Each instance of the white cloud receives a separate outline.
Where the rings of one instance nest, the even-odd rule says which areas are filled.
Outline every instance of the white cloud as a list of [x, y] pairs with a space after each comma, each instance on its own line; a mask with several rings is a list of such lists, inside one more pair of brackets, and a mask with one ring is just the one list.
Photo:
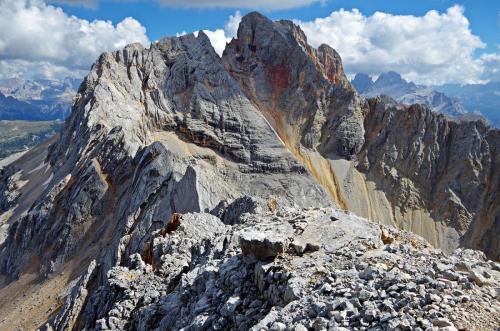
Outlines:
[[45, 77], [87, 70], [101, 52], [121, 48], [132, 42], [140, 42], [147, 46], [149, 42], [145, 29], [139, 22], [132, 18], [127, 18], [115, 25], [108, 21], [97, 20], [90, 22], [67, 14], [60, 8], [46, 4], [40, 0], [0, 0], [0, 57], [2, 58], [0, 66], [0, 75], [6, 76], [13, 67], [18, 66], [17, 73], [34, 73], [30, 70], [41, 66], [35, 72]]
[[203, 30], [210, 40], [211, 43], [217, 53], [221, 56], [226, 46], [226, 43], [230, 42], [230, 38], [226, 37], [225, 31], [221, 29], [218, 29], [214, 31], [207, 30]]
[[68, 67], [59, 65], [46, 61], [29, 61], [17, 59], [13, 59], [9, 60], [0, 60], [0, 79], [14, 78], [35, 79], [42, 78], [56, 80], [66, 77], [81, 78], [88, 74], [89, 68], [83, 69], [68, 68]]
[[225, 26], [224, 30], [220, 29], [214, 30], [216, 31], [204, 30], [209, 38], [216, 52], [221, 56], [226, 46], [226, 43], [230, 42], [232, 38], [236, 36], [240, 21], [241, 21], [242, 17], [240, 12], [236, 11], [234, 15], [230, 15], [228, 20]]
[[491, 53], [489, 54], [483, 54], [479, 59], [480, 64], [482, 65], [484, 69], [481, 77], [485, 80], [492, 81], [500, 81], [500, 53]]
[[455, 5], [442, 14], [432, 10], [423, 16], [395, 15], [377, 12], [370, 16], [365, 16], [356, 9], [334, 11], [327, 17], [307, 22], [296, 21], [302, 28], [313, 46], [318, 46], [323, 43], [329, 44], [340, 53], [347, 71], [351, 73], [360, 72], [376, 75], [382, 72], [392, 70], [400, 72], [405, 78], [421, 83], [436, 84], [447, 82], [467, 83], [484, 80], [485, 62], [492, 63], [486, 59], [474, 59], [474, 50], [486, 47], [481, 40], [471, 32], [463, 7]]
[[[500, 54], [485, 54], [478, 58], [473, 57], [475, 50], [486, 47], [483, 42], [471, 32], [468, 21], [464, 14], [464, 9], [459, 6], [452, 6], [444, 13], [430, 11], [423, 16], [395, 15], [378, 12], [366, 17], [356, 9], [349, 11], [343, 10], [335, 11], [325, 18], [319, 18], [309, 22], [296, 21], [306, 33], [309, 42], [316, 47], [323, 43], [329, 44], [339, 52], [342, 57], [349, 77], [360, 71], [377, 77], [380, 73], [392, 70], [401, 73], [406, 79], [424, 84], [459, 83], [472, 83], [493, 80], [500, 80]], [[224, 28], [213, 31], [204, 30], [218, 54], [221, 55], [227, 42], [236, 35], [238, 26], [242, 15], [237, 12], [230, 16]]]
[[[234, 15], [230, 15], [225, 25], [224, 29], [218, 29], [214, 31], [208, 30], [203, 30], [210, 40], [212, 45], [219, 56], [221, 56], [226, 46], [226, 43], [230, 42], [232, 38], [236, 36], [238, 27], [242, 17], [240, 11], [235, 11]], [[177, 36], [185, 35], [188, 32], [184, 31], [181, 33], [177, 33]]]
[[[439, 84], [445, 82], [467, 83], [491, 80], [500, 80], [500, 52], [474, 57], [474, 52], [486, 45], [472, 33], [462, 7], [454, 5], [442, 14], [432, 10], [423, 16], [395, 15], [378, 12], [368, 17], [355, 9], [334, 11], [328, 17], [307, 21], [296, 21], [302, 28], [313, 46], [328, 43], [341, 54], [348, 74], [363, 72], [376, 76], [382, 72], [391, 70], [398, 71], [407, 79], [426, 84]], [[89, 21], [68, 15], [60, 8], [46, 4], [41, 0], [0, 0], [0, 77], [44, 77], [83, 76], [101, 52], [122, 47], [129, 43], [138, 41], [145, 45], [149, 43], [144, 26], [131, 17], [115, 25], [108, 21]], [[226, 45], [235, 35], [242, 15], [238, 11], [229, 17], [223, 29], [212, 31], [204, 30], [220, 56]], [[198, 7], [206, 7], [210, 4], [220, 6], [231, 1], [218, 0], [214, 2], [198, 1]], [[92, 4], [95, 0], [51, 0], [75, 3]], [[284, 1], [289, 4], [310, 3], [310, 1]], [[181, 6], [180, 1], [173, 0], [167, 3]], [[262, 5], [263, 1], [257, 0], [251, 3], [256, 6]], [[183, 4], [189, 6], [195, 0], [189, 0]], [[244, 8], [237, 1], [230, 3]]]
[[237, 35], [237, 31], [242, 18], [240, 11], [235, 11], [234, 15], [230, 15], [224, 29], [227, 35], [231, 38], [236, 36]]

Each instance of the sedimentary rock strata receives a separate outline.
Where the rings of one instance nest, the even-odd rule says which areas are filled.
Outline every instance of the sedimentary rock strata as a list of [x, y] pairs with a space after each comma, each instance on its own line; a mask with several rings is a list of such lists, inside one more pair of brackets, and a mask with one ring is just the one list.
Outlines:
[[453, 249], [459, 246], [480, 248], [492, 259], [498, 259], [499, 168], [497, 164], [499, 133], [478, 122], [453, 123], [419, 106], [405, 107], [384, 99], [367, 100], [357, 94], [345, 77], [339, 55], [327, 45], [312, 49], [301, 30], [289, 21], [272, 22], [258, 13], [244, 16], [237, 35], [220, 59], [204, 32], [160, 40], [147, 48], [135, 44], [101, 55], [80, 87], [71, 114], [59, 137], [30, 151], [4, 169], [0, 177], [0, 204], [5, 240], [0, 248], [0, 328], [113, 330], [186, 329], [359, 329], [457, 327], [494, 329], [499, 322], [498, 291], [498, 265], [477, 251]]

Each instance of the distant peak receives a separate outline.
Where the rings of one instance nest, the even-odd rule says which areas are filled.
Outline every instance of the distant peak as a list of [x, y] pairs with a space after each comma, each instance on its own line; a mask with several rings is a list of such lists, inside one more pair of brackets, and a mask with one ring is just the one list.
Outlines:
[[377, 82], [381, 81], [387, 81], [396, 82], [405, 81], [400, 74], [394, 71], [387, 71], [389, 72], [381, 73], [377, 80]]
[[374, 83], [372, 77], [367, 74], [363, 73], [357, 73], [354, 78], [351, 82], [358, 92], [362, 94], [363, 93], [367, 92], [373, 87]]
[[357, 80], [362, 81], [360, 80], [374, 82], [371, 76], [365, 73], [356, 73], [355, 77], [354, 77], [353, 81]]

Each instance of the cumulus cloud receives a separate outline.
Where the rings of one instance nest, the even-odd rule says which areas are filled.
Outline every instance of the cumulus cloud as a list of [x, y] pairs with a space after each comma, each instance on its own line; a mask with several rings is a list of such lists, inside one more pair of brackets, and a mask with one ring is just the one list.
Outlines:
[[236, 11], [233, 15], [230, 15], [224, 29], [227, 35], [231, 38], [236, 36], [237, 35], [237, 31], [242, 18], [240, 11]]
[[13, 59], [11, 60], [0, 60], [0, 79], [14, 78], [35, 79], [43, 78], [46, 79], [57, 80], [64, 77], [83, 78], [88, 72], [89, 68], [84, 69], [70, 68], [47, 61], [29, 61], [17, 59]]
[[328, 17], [316, 19], [312, 21], [296, 21], [305, 32], [310, 43], [315, 46], [325, 43], [330, 45], [338, 51], [342, 57], [347, 71], [351, 73], [360, 72], [376, 75], [382, 72], [392, 70], [400, 72], [406, 78], [420, 83], [431, 84], [439, 84], [444, 82], [471, 83], [485, 80], [485, 64], [495, 62], [490, 56], [482, 59], [474, 58], [474, 50], [486, 47], [479, 37], [471, 32], [469, 22], [465, 16], [463, 7], [456, 5], [442, 13], [432, 10], [421, 16], [399, 15], [377, 12], [370, 16], [366, 16], [356, 9], [334, 11]]
[[221, 29], [218, 29], [214, 31], [207, 30], [203, 30], [210, 40], [211, 43], [217, 53], [221, 56], [226, 46], [226, 43], [230, 42], [231, 38], [227, 37], [225, 31]]
[[[68, 73], [79, 74], [83, 71], [87, 71], [90, 66], [103, 51], [121, 48], [132, 42], [139, 42], [147, 46], [149, 41], [146, 35], [146, 30], [139, 22], [132, 18], [127, 18], [115, 25], [108, 21], [97, 20], [90, 22], [67, 14], [60, 8], [47, 4], [40, 0], [1, 0], [0, 5], [0, 55], [1, 59], [0, 75], [5, 76], [16, 67], [18, 75], [29, 74], [38, 74], [53, 77]], [[39, 68], [33, 72], [33, 68]]]
[[[385, 71], [398, 71], [407, 79], [419, 83], [433, 85], [445, 83], [474, 83], [500, 79], [500, 53], [484, 54], [478, 58], [473, 56], [475, 51], [486, 46], [479, 37], [471, 32], [468, 21], [461, 6], [453, 6], [443, 13], [431, 10], [423, 16], [395, 15], [379, 12], [367, 17], [356, 9], [349, 11], [342, 9], [331, 13], [328, 17], [316, 19], [312, 21], [294, 21], [303, 29], [312, 45], [317, 47], [324, 42], [337, 50], [342, 57], [348, 76], [352, 76], [359, 71], [376, 76]], [[242, 15], [237, 12], [230, 16], [224, 28], [213, 31], [204, 30], [218, 54], [221, 55], [227, 42], [236, 36], [238, 26]]]

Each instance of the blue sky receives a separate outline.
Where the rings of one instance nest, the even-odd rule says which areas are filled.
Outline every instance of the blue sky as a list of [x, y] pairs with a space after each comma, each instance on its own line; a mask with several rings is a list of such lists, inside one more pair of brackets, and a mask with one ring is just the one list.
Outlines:
[[39, 78], [60, 79], [66, 76], [83, 77], [100, 53], [123, 48], [127, 43], [140, 42], [146, 47], [160, 37], [201, 30], [207, 33], [216, 51], [220, 54], [228, 41], [234, 37], [239, 19], [249, 11], [258, 10], [272, 19], [291, 19], [303, 29], [312, 45], [316, 47], [323, 43], [329, 44], [340, 53], [349, 76], [361, 71], [375, 76], [390, 69], [399, 72], [407, 79], [419, 83], [433, 85], [447, 83], [476, 83], [500, 80], [500, 0], [471, 1], [467, 0], [452, 1], [448, 0], [391, 1], [305, 0], [49, 0], [0, 0], [0, 78]]
[[126, 2], [108, 1], [102, 0], [98, 3], [90, 6], [60, 4], [66, 12], [90, 20], [98, 19], [105, 20], [110, 20], [116, 23], [129, 16], [134, 17], [146, 27], [148, 36], [152, 40], [157, 40], [163, 36], [172, 35], [182, 31], [195, 31], [201, 29], [213, 30], [223, 27], [229, 15], [234, 14], [235, 10], [239, 10], [243, 15], [253, 10], [260, 11], [267, 16], [273, 19], [298, 19], [304, 21], [327, 16], [332, 12], [341, 8], [349, 9], [358, 8], [364, 15], [369, 16], [378, 11], [401, 15], [411, 15], [422, 16], [430, 10], [444, 11], [455, 4], [465, 7], [465, 15], [469, 20], [472, 32], [480, 37], [487, 45], [487, 49], [479, 50], [479, 54], [486, 52], [495, 52], [500, 41], [500, 0], [451, 1], [447, 0], [425, 0], [411, 1], [391, 0], [379, 1], [367, 0], [363, 1], [341, 0], [328, 0], [323, 3], [317, 2], [299, 8], [284, 10], [270, 10], [263, 8], [250, 9], [246, 8], [184, 8], [164, 6], [154, 1]]

